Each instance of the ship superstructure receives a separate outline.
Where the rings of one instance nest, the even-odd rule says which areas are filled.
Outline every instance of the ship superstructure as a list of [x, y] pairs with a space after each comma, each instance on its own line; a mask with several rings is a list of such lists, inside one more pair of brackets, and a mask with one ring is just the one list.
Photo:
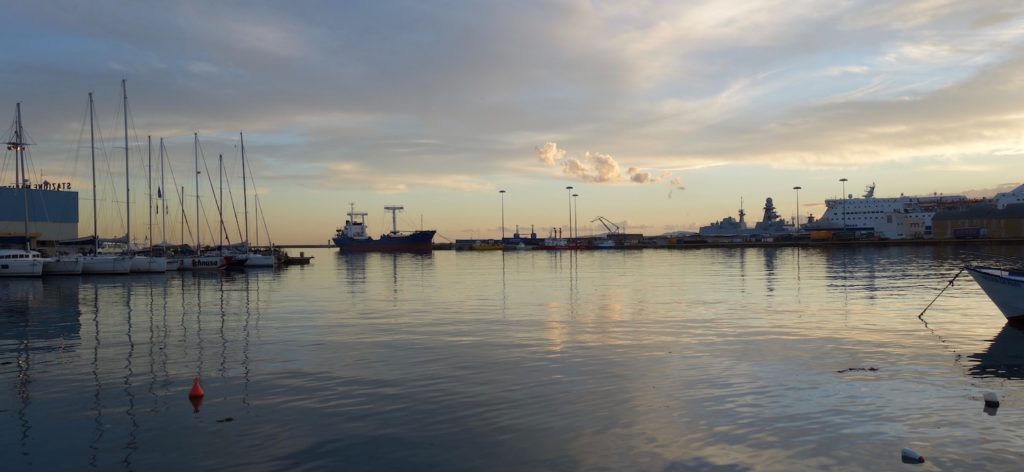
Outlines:
[[793, 227], [779, 217], [771, 197], [766, 197], [761, 221], [756, 222], [753, 228], [749, 228], [745, 221], [746, 213], [742, 207], [742, 199], [741, 206], [738, 212], [739, 219], [728, 217], [699, 229], [699, 235], [707, 237], [735, 237], [758, 236], [773, 236], [783, 234], [792, 233]]
[[827, 209], [820, 219], [803, 226], [808, 230], [828, 230], [837, 231], [872, 232], [879, 237], [890, 239], [926, 238], [932, 236], [932, 218], [937, 211], [960, 210], [975, 202], [962, 195], [901, 196], [886, 198], [874, 198], [875, 183], [866, 187], [865, 192], [861, 198], [852, 197], [829, 199], [825, 201]]

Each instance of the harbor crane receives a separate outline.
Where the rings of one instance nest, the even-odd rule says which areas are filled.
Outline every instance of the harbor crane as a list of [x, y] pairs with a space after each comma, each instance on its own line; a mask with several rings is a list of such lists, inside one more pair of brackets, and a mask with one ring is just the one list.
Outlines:
[[607, 230], [609, 234], [617, 234], [622, 230], [619, 226], [613, 222], [602, 216], [598, 216], [590, 222], [600, 222]]

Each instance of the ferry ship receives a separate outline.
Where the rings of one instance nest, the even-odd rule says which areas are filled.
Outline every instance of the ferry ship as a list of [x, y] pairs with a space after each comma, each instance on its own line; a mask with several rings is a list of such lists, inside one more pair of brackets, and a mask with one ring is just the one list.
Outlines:
[[892, 239], [926, 238], [932, 236], [932, 218], [937, 211], [959, 210], [976, 203], [962, 195], [904, 196], [885, 198], [874, 198], [875, 183], [866, 187], [864, 195], [860, 198], [846, 198], [826, 199], [827, 210], [819, 219], [802, 226], [807, 230], [816, 231], [820, 230], [858, 232], [872, 232], [878, 237]]
[[354, 204], [350, 204], [350, 210], [347, 214], [348, 218], [343, 228], [338, 228], [332, 241], [341, 251], [350, 252], [428, 252], [432, 250], [432, 240], [436, 230], [422, 230], [403, 233], [397, 230], [396, 213], [405, 208], [401, 206], [388, 206], [384, 209], [392, 213], [392, 231], [387, 234], [383, 234], [376, 240], [367, 235], [365, 222], [366, 212], [358, 212], [354, 210]]

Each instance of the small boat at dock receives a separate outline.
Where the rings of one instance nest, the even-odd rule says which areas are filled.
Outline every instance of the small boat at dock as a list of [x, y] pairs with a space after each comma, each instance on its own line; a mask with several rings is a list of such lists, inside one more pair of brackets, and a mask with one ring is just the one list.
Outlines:
[[1024, 319], [1024, 271], [978, 266], [969, 266], [965, 268], [972, 277], [1000, 310], [1008, 320]]
[[298, 256], [292, 256], [285, 252], [281, 252], [280, 255], [280, 263], [285, 266], [292, 265], [308, 265], [314, 256], [305, 256], [305, 252], [300, 252]]

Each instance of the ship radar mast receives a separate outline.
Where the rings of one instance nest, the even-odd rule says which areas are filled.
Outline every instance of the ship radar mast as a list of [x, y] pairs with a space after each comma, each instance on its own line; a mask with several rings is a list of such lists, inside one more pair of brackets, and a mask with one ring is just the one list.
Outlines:
[[865, 188], [865, 192], [863, 196], [863, 198], [868, 199], [873, 198], [874, 193], [875, 189], [875, 184], [873, 181], [873, 183], [869, 185]]
[[740, 228], [746, 228], [744, 219], [746, 215], [746, 213], [743, 208], [743, 199], [741, 196], [741, 203], [740, 208], [738, 213], [739, 217], [739, 222]]
[[404, 210], [404, 206], [385, 206], [384, 209], [392, 213], [392, 231], [389, 233], [393, 235], [400, 233], [397, 229], [397, 215], [396, 217], [398, 211]]

